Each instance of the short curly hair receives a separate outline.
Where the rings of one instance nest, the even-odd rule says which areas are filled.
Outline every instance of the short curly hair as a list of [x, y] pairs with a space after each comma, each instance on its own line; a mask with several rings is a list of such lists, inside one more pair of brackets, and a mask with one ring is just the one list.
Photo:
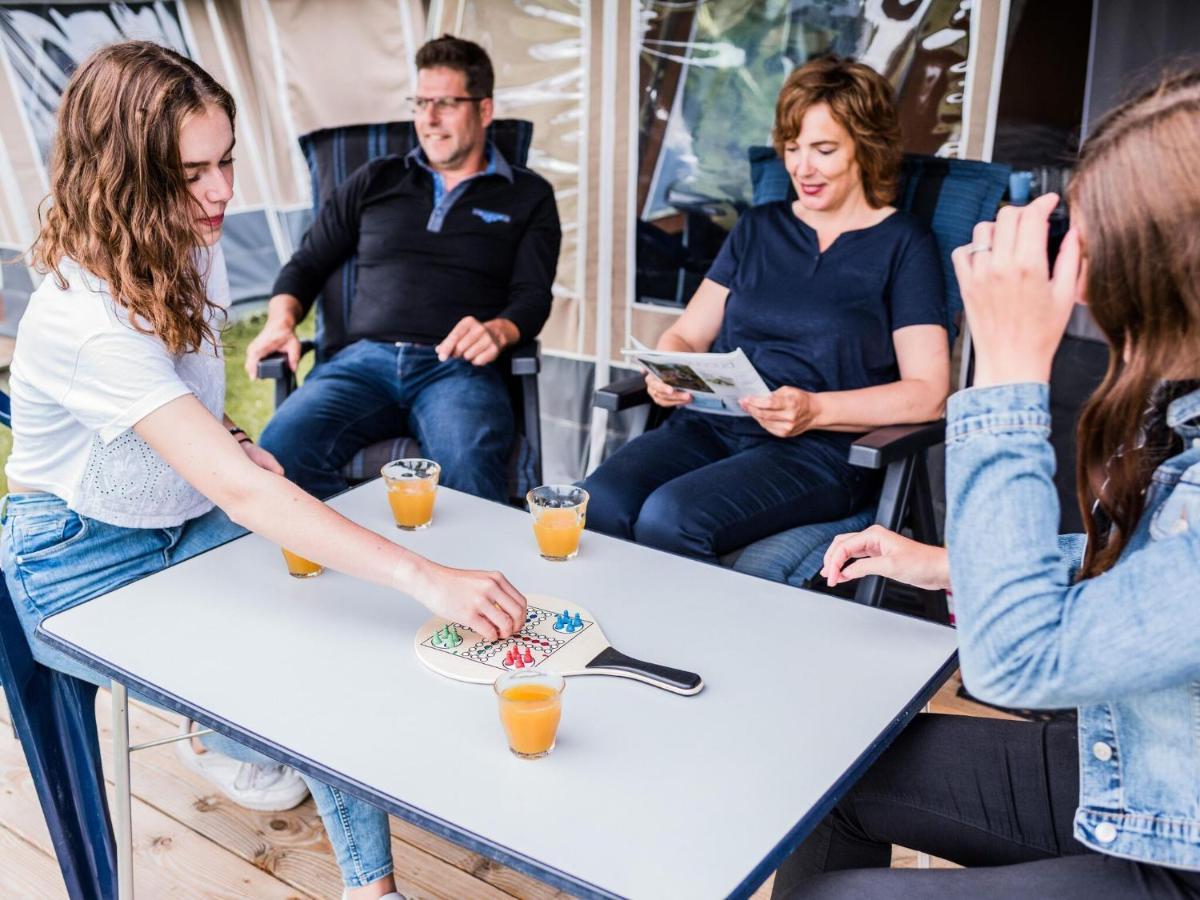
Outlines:
[[883, 207], [895, 198], [902, 154], [902, 136], [892, 88], [885, 78], [866, 65], [847, 58], [828, 56], [813, 60], [795, 69], [788, 77], [778, 95], [773, 136], [775, 150], [782, 159], [785, 145], [799, 136], [804, 116], [812, 106], [823, 103], [829, 107], [834, 119], [850, 134], [854, 142], [856, 159], [861, 169], [864, 192], [868, 203], [875, 208]]

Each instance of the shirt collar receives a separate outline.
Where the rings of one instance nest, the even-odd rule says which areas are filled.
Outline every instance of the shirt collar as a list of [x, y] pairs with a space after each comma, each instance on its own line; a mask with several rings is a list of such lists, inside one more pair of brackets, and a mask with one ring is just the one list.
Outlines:
[[[485, 157], [488, 165], [484, 171], [470, 177], [479, 177], [483, 175], [498, 175], [504, 178], [510, 183], [514, 182], [513, 168], [490, 139], [485, 148]], [[406, 154], [406, 160], [414, 162], [433, 175], [440, 175], [429, 165], [422, 147], [418, 144]]]
[[1200, 434], [1200, 423], [1195, 422], [1200, 416], [1200, 388], [1174, 399], [1168, 406], [1166, 419], [1168, 426], [1184, 437], [1193, 437]]

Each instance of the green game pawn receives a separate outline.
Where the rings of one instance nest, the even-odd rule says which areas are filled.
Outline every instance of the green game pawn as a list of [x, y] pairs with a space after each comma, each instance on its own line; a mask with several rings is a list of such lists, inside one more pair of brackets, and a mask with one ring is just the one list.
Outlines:
[[446, 627], [446, 634], [447, 646], [452, 648], [460, 645], [463, 639], [452, 624], [448, 624]]

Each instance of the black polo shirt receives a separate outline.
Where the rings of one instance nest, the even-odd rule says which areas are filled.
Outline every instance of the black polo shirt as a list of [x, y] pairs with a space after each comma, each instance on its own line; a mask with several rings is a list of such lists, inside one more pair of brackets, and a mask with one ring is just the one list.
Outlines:
[[278, 275], [272, 292], [296, 295], [306, 312], [330, 275], [356, 253], [356, 287], [344, 313], [346, 328], [343, 344], [363, 339], [438, 344], [462, 317], [472, 315], [483, 321], [499, 317], [513, 321], [524, 339], [535, 337], [546, 322], [562, 235], [552, 188], [546, 180], [525, 168], [510, 167], [496, 149], [490, 148], [489, 168], [445, 196], [416, 150], [406, 157], [390, 156], [369, 162], [348, 177], [322, 207], [298, 250]]

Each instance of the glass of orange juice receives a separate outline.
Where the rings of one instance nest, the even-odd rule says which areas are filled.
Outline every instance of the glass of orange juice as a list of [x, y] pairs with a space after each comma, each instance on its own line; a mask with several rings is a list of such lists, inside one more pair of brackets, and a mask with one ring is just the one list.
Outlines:
[[280, 548], [285, 559], [289, 574], [297, 578], [309, 578], [322, 574], [324, 567], [291, 552], [285, 548]]
[[572, 485], [546, 485], [534, 489], [528, 493], [527, 500], [533, 519], [533, 527], [541, 555], [545, 559], [553, 561], [564, 561], [574, 558], [578, 552], [580, 536], [585, 524], [587, 503], [589, 496], [586, 490]]
[[533, 670], [515, 670], [501, 674], [495, 681], [494, 688], [498, 697], [500, 716], [512, 754], [524, 759], [534, 759], [546, 756], [554, 749], [561, 712], [561, 697], [566, 680], [556, 673]]
[[387, 487], [387, 495], [397, 528], [405, 530], [417, 530], [429, 527], [432, 522], [434, 504], [440, 473], [440, 465], [432, 460], [415, 458], [393, 460], [380, 470]]

